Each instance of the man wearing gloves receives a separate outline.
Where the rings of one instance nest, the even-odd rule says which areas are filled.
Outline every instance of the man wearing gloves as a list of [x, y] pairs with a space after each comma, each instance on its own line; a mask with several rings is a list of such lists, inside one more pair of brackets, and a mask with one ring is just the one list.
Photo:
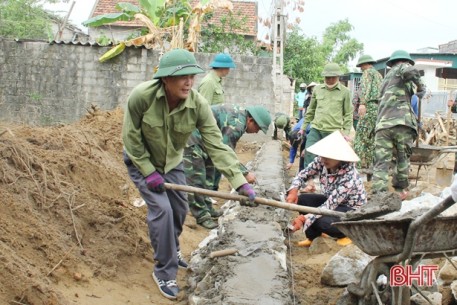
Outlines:
[[401, 200], [407, 199], [409, 182], [408, 179], [410, 163], [409, 159], [412, 152], [411, 148], [414, 140], [417, 136], [417, 120], [414, 112], [411, 106], [411, 98], [414, 93], [414, 87], [416, 87], [416, 94], [420, 99], [425, 95], [426, 87], [421, 78], [420, 72], [414, 65], [415, 63], [407, 52], [402, 50], [398, 50], [394, 52], [386, 63], [391, 69], [387, 74], [384, 79], [381, 86], [381, 99], [379, 104], [375, 132], [375, 148], [374, 167], [372, 191], [374, 193], [388, 191], [389, 165], [395, 156], [396, 164], [392, 177], [392, 186], [399, 195]]
[[170, 299], [176, 299], [179, 291], [176, 281], [178, 267], [184, 268], [188, 267], [180, 252], [179, 239], [188, 210], [187, 197], [186, 193], [165, 188], [164, 182], [186, 185], [186, 181], [182, 161], [184, 148], [193, 130], [198, 129], [202, 135], [204, 146], [215, 165], [239, 193], [248, 196], [250, 201], [254, 201], [256, 195], [253, 189], [247, 182], [240, 169], [240, 164], [234, 151], [222, 142], [222, 135], [212, 114], [210, 106], [206, 100], [192, 88], [196, 74], [203, 73], [203, 69], [198, 65], [193, 54], [183, 49], [174, 49], [164, 54], [159, 63], [158, 69], [152, 80], [140, 84], [133, 89], [128, 99], [125, 111], [122, 133], [124, 148], [124, 160], [130, 177], [138, 189], [148, 208], [147, 221], [151, 243], [154, 250], [154, 259], [156, 263], [152, 276], [162, 295]]
[[[253, 106], [249, 106], [245, 109], [238, 106], [228, 105], [213, 105], [211, 109], [220, 130], [222, 134], [223, 142], [235, 150], [237, 143], [244, 133], [257, 133], [260, 129], [266, 134], [271, 123], [271, 115], [265, 107], [257, 105]], [[212, 160], [204, 146], [202, 135], [198, 130], [195, 130], [190, 137], [187, 145], [184, 151], [184, 169], [188, 185], [218, 191], [221, 174], [214, 167]], [[215, 209], [214, 208], [210, 197], [195, 193], [189, 193], [188, 196], [189, 207], [198, 224], [208, 229], [212, 229], [218, 226], [214, 219], [222, 215], [222, 211]], [[244, 165], [240, 163], [240, 168], [247, 181], [250, 183], [255, 183], [255, 175], [248, 170]]]

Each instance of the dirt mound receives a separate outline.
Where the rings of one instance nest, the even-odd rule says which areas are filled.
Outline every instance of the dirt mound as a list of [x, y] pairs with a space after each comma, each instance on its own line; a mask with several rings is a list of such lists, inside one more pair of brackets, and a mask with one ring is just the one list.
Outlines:
[[14, 301], [24, 304], [66, 304], [65, 298], [52, 287], [64, 278], [72, 278], [76, 281], [85, 279], [81, 270], [91, 270], [91, 276], [109, 278], [126, 266], [125, 261], [135, 257], [152, 257], [148, 237], [145, 233], [143, 210], [133, 208], [130, 203], [136, 191], [128, 178], [121, 159], [122, 145], [120, 134], [123, 113], [120, 109], [109, 112], [96, 112], [76, 124], [44, 128], [9, 126], [0, 127], [8, 131], [3, 133], [0, 138], [1, 173], [0, 180], [1, 189], [0, 196], [1, 208], [0, 235], [1, 258], [0, 271], [0, 303], [5, 304]]

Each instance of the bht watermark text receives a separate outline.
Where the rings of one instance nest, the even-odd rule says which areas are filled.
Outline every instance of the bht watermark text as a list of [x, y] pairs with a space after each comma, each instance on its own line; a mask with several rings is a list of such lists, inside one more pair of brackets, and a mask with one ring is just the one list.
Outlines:
[[413, 280], [419, 286], [432, 286], [436, 279], [435, 272], [440, 268], [436, 265], [418, 265], [414, 271], [411, 265], [401, 266], [403, 265], [394, 265], [390, 270], [390, 286], [398, 287], [399, 286], [412, 286]]

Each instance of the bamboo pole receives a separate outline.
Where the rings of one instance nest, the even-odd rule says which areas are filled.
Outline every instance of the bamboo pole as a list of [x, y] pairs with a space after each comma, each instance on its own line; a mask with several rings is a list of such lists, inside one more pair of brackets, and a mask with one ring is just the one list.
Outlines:
[[[323, 215], [337, 217], [343, 217], [346, 213], [335, 211], [325, 209], [302, 206], [295, 204], [278, 201], [272, 199], [268, 199], [256, 197], [254, 201], [255, 203], [289, 210], [294, 211], [305, 213], [310, 213], [319, 215]], [[195, 187], [184, 185], [180, 185], [168, 183], [164, 183], [167, 189], [207, 195], [207, 196], [220, 198], [237, 201], [245, 201], [249, 200], [248, 197], [236, 194], [210, 190]]]

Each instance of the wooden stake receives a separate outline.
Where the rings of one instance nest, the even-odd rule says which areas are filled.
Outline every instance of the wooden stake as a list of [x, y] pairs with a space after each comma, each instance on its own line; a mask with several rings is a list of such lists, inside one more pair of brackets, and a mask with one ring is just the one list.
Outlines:
[[228, 248], [230, 249], [225, 249], [217, 251], [214, 251], [210, 253], [209, 257], [212, 258], [218, 257], [231, 255], [237, 253], [238, 251], [237, 249], [233, 248]]

